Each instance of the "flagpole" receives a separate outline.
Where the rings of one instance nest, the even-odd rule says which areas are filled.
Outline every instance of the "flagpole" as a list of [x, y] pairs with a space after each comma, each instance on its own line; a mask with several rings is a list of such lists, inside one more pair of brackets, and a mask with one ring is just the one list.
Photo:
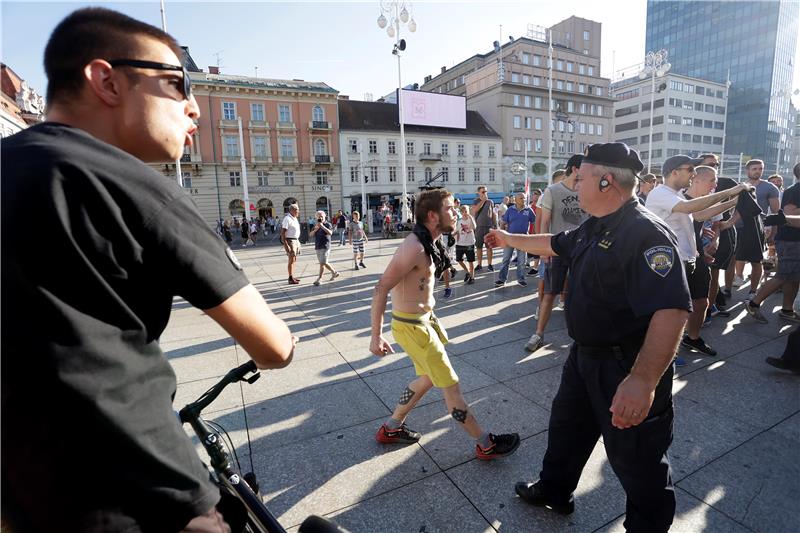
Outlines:
[[549, 74], [548, 87], [548, 112], [549, 122], [548, 129], [549, 133], [548, 152], [548, 185], [552, 184], [552, 158], [553, 148], [554, 126], [552, 116], [553, 107], [552, 92], [553, 81], [552, 76], [553, 61], [552, 30], [549, 30], [548, 45], [548, 70]]

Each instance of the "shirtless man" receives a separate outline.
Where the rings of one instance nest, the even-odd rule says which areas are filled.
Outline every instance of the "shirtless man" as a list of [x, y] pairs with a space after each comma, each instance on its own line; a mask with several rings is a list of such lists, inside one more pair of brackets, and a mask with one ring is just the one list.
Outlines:
[[476, 455], [478, 459], [489, 460], [509, 455], [519, 447], [520, 439], [517, 433], [496, 435], [483, 431], [459, 389], [458, 378], [451, 365], [444, 346], [448, 341], [445, 331], [433, 314], [434, 305], [433, 288], [436, 275], [450, 268], [450, 261], [438, 240], [441, 233], [455, 231], [456, 215], [453, 196], [443, 188], [422, 192], [416, 200], [415, 214], [417, 223], [412, 234], [407, 236], [396, 252], [376, 286], [371, 309], [372, 329], [370, 351], [379, 357], [395, 351], [382, 334], [383, 322], [389, 291], [392, 291], [392, 333], [399, 344], [412, 360], [418, 377], [408, 385], [401, 395], [392, 415], [379, 429], [375, 438], [379, 443], [416, 443], [422, 436], [405, 425], [405, 419], [420, 399], [434, 386], [442, 390], [448, 412], [476, 442]]

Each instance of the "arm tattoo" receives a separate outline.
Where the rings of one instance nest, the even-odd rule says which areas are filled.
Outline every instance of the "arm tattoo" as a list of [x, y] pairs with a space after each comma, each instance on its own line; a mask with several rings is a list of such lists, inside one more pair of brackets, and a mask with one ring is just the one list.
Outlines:
[[466, 408], [463, 410], [453, 407], [451, 414], [452, 418], [461, 423], [465, 423], [468, 415], [468, 412]]
[[411, 400], [415, 394], [415, 391], [414, 391], [407, 387], [402, 393], [398, 402], [401, 405], [407, 405]]

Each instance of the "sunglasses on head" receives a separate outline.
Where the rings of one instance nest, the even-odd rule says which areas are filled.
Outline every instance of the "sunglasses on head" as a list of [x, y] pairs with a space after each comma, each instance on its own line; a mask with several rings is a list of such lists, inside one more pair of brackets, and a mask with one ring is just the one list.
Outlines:
[[170, 71], [179, 71], [183, 73], [183, 84], [180, 88], [182, 94], [187, 101], [191, 96], [191, 81], [187, 71], [182, 65], [173, 65], [157, 62], [141, 60], [127, 59], [117, 59], [107, 61], [112, 67], [123, 66]]

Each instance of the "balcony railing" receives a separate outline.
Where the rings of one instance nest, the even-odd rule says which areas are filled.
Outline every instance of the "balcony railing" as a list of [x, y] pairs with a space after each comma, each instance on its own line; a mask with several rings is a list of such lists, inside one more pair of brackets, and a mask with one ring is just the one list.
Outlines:
[[314, 158], [314, 162], [318, 164], [329, 164], [333, 161], [330, 155], [315, 155]]
[[315, 121], [317, 120], [310, 122], [309, 127], [311, 129], [320, 129], [327, 130], [331, 129], [331, 124], [327, 121]]
[[180, 161], [183, 163], [187, 163], [191, 162], [191, 154], [188, 154], [186, 153], [181, 156]]
[[442, 154], [438, 153], [421, 153], [423, 154], [419, 154], [419, 160], [422, 161], [441, 161], [442, 159]]
[[295, 129], [295, 124], [292, 122], [277, 122], [277, 128], [280, 129]]

